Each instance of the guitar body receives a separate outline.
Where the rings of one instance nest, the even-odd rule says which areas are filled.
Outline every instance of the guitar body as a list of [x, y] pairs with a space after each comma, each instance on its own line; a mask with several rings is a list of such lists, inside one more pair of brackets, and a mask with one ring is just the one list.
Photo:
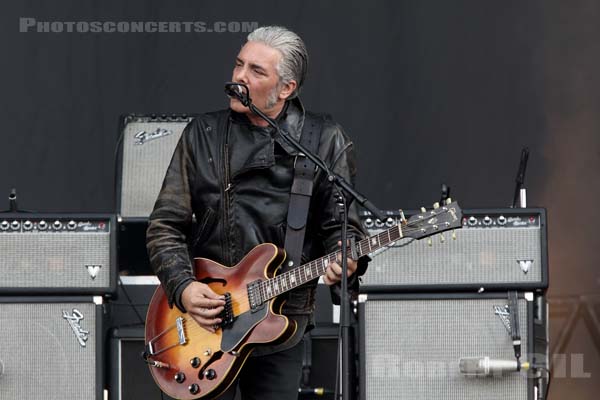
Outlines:
[[199, 326], [187, 313], [183, 313], [175, 307], [170, 308], [162, 286], [157, 289], [149, 305], [145, 331], [147, 357], [151, 374], [161, 390], [170, 396], [179, 399], [213, 398], [224, 392], [234, 381], [247, 358], [255, 347], [262, 344], [277, 344], [288, 340], [296, 330], [296, 324], [280, 314], [283, 302], [276, 298], [270, 300], [257, 309], [251, 310], [248, 295], [248, 284], [273, 278], [285, 257], [285, 251], [270, 243], [255, 246], [235, 267], [230, 268], [204, 258], [195, 259], [195, 274], [198, 281], [208, 284], [215, 293], [231, 295], [232, 323], [217, 329], [212, 333]]

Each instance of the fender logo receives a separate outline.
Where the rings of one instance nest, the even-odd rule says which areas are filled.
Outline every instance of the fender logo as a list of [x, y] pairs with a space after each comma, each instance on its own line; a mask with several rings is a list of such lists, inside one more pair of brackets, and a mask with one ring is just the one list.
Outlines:
[[157, 128], [154, 132], [150, 132], [142, 131], [139, 132], [134, 136], [135, 140], [134, 145], [142, 145], [150, 141], [155, 140], [159, 138], [167, 136], [172, 134], [173, 132], [170, 130], [162, 128]]
[[81, 347], [86, 347], [86, 343], [89, 337], [89, 331], [84, 330], [80, 325], [80, 321], [84, 319], [83, 315], [78, 309], [73, 309], [71, 314], [68, 312], [63, 310], [63, 318], [68, 322], [78, 341]]

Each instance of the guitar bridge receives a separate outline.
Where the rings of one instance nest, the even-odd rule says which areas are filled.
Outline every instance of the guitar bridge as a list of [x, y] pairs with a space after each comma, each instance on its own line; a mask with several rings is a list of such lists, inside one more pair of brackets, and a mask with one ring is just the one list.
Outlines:
[[223, 328], [232, 324], [234, 320], [234, 315], [231, 294], [228, 292], [224, 294], [225, 300], [225, 305], [223, 311], [217, 316], [223, 320], [220, 324], [221, 328]]

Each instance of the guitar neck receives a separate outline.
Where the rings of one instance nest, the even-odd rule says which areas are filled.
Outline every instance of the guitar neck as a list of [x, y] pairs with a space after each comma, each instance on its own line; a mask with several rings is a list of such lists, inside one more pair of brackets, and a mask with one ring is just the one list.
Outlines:
[[[260, 289], [263, 300], [268, 300], [324, 275], [329, 264], [341, 258], [341, 249], [327, 255], [274, 277], [274, 278], [261, 282]], [[402, 229], [399, 224], [378, 234], [355, 243], [356, 254], [360, 257], [376, 251], [402, 238]], [[348, 254], [352, 254], [350, 248]]]

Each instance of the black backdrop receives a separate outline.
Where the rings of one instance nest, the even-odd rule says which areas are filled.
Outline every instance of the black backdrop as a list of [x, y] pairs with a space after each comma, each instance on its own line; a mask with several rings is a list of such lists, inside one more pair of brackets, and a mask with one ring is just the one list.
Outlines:
[[[600, 283], [595, 226], [600, 217], [596, 204], [600, 194], [597, 175], [600, 164], [600, 76], [599, 3], [593, 0], [534, 0], [480, 1], [474, 0], [436, 1], [380, 0], [368, 2], [355, 0], [320, 2], [236, 1], [211, 2], [189, 1], [80, 1], [46, 2], [38, 0], [3, 2], [1, 15], [0, 108], [0, 205], [12, 186], [17, 188], [21, 208], [39, 211], [102, 212], [114, 210], [114, 152], [117, 136], [117, 116], [124, 113], [172, 113], [207, 111], [226, 106], [221, 84], [230, 78], [234, 56], [245, 38], [245, 33], [19, 33], [19, 18], [31, 17], [41, 21], [256, 21], [261, 25], [278, 24], [290, 27], [305, 39], [312, 59], [302, 97], [308, 109], [331, 112], [355, 141], [359, 158], [358, 188], [383, 209], [421, 207], [438, 199], [440, 183], [447, 183], [464, 208], [506, 206], [511, 203], [520, 150], [525, 145], [532, 149], [526, 183], [530, 205], [548, 207], [550, 228], [551, 296], [598, 294]], [[559, 379], [554, 393], [569, 389], [572, 396], [588, 399], [598, 387], [592, 379]], [[582, 338], [572, 352], [585, 353], [585, 371], [600, 374], [600, 357], [589, 341], [590, 332], [580, 329]]]

